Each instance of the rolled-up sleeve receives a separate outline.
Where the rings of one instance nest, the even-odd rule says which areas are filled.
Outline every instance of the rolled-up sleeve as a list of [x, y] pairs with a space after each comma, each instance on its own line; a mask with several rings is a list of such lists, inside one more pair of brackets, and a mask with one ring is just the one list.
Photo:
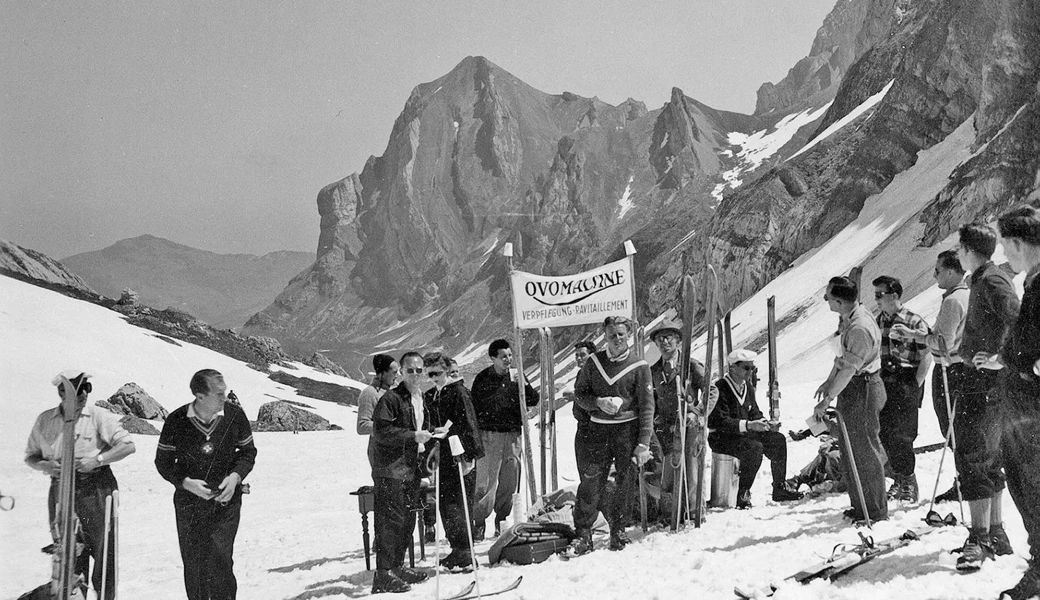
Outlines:
[[851, 370], [855, 372], [860, 370], [869, 362], [876, 351], [874, 347], [874, 341], [866, 330], [858, 326], [853, 326], [842, 336], [842, 356], [836, 357], [835, 366], [840, 371]]

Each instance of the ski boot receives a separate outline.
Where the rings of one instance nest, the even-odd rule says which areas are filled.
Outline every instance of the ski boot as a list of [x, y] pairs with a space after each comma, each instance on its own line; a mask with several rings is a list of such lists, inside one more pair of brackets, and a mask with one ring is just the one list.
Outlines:
[[473, 542], [483, 541], [485, 537], [485, 531], [486, 523], [482, 522], [478, 523], [474, 522], [472, 526], [472, 530]]
[[440, 567], [450, 570], [457, 568], [466, 569], [472, 567], [472, 557], [471, 552], [463, 548], [453, 548], [449, 554], [439, 562]]
[[616, 529], [611, 529], [609, 541], [609, 549], [613, 551], [619, 551], [623, 549], [632, 542], [623, 528], [618, 528]]
[[915, 473], [907, 476], [903, 476], [900, 484], [899, 497], [898, 499], [907, 502], [916, 503], [919, 499], [919, 489], [917, 479]]
[[989, 533], [989, 543], [996, 556], [1004, 556], [1013, 554], [1014, 551], [1012, 547], [1005, 531], [1002, 525], [991, 525]]
[[376, 570], [373, 580], [372, 594], [383, 593], [401, 593], [410, 591], [411, 586], [388, 570]]
[[575, 556], [580, 556], [592, 552], [594, 548], [591, 531], [587, 530], [579, 530], [577, 533], [577, 537], [572, 541], [571, 548]]
[[994, 553], [992, 548], [989, 544], [989, 538], [988, 533], [977, 530], [972, 530], [964, 544], [961, 548], [953, 550], [952, 553], [960, 553], [961, 555], [956, 562], [956, 569], [961, 572], [974, 572], [980, 570], [986, 559], [994, 560]]
[[750, 490], [744, 490], [738, 492], [738, 496], [736, 504], [736, 508], [740, 510], [746, 510], [752, 508], [752, 506]]
[[772, 500], [776, 502], [786, 502], [799, 500], [803, 498], [803, 494], [797, 491], [797, 488], [791, 488], [785, 482], [773, 485]]
[[956, 481], [952, 487], [944, 492], [934, 497], [934, 503], [952, 502], [958, 500], [957, 486]]
[[429, 578], [429, 573], [409, 567], [401, 566], [391, 571], [394, 575], [406, 583], [411, 584], [419, 583]]

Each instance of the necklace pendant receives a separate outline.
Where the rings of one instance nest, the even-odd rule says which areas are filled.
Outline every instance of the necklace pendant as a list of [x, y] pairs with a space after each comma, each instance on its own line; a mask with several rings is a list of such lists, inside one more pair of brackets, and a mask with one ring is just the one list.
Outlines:
[[212, 454], [214, 451], [214, 446], [207, 440], [201, 447], [203, 454], [208, 455]]

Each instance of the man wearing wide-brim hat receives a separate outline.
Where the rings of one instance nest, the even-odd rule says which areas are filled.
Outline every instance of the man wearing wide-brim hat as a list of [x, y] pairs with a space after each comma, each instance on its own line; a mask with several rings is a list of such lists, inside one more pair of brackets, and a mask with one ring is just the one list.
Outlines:
[[[676, 479], [681, 463], [680, 432], [694, 413], [694, 405], [692, 401], [686, 405], [686, 419], [679, 420], [682, 363], [681, 358], [682, 332], [677, 324], [666, 321], [652, 330], [649, 336], [659, 350], [661, 357], [650, 367], [655, 401], [654, 435], [652, 441], [652, 452], [655, 458], [655, 469], [660, 475], [661, 494], [659, 518], [665, 521], [674, 509], [673, 498]], [[685, 389], [699, 390], [703, 387], [704, 369], [702, 364], [691, 357], [690, 381]], [[696, 440], [687, 438], [687, 443], [692, 445]], [[687, 475], [688, 484], [695, 479]], [[692, 455], [687, 451], [687, 457]]]

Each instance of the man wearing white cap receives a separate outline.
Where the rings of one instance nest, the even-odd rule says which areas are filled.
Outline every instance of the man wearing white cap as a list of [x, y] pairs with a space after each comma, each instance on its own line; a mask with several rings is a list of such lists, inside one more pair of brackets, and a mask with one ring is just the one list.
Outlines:
[[[52, 379], [61, 399], [66, 379], [76, 388], [78, 417], [75, 427], [75, 444], [76, 478], [74, 511], [80, 523], [85, 550], [77, 561], [76, 572], [87, 578], [90, 558], [94, 560], [92, 584], [96, 591], [101, 590], [105, 503], [107, 497], [119, 487], [109, 465], [135, 453], [135, 446], [128, 433], [120, 423], [120, 416], [87, 404], [88, 395], [92, 390], [89, 374], [78, 370], [67, 370]], [[28, 466], [51, 477], [48, 499], [48, 510], [53, 532], [56, 510], [64, 418], [63, 408], [60, 402], [57, 407], [42, 412], [36, 420], [29, 436], [24, 459]], [[108, 581], [113, 581], [115, 544], [108, 543]], [[115, 596], [114, 586], [107, 586], [105, 600], [109, 600]]]
[[719, 391], [719, 399], [708, 419], [709, 433], [708, 441], [712, 451], [736, 457], [740, 462], [737, 508], [746, 509], [751, 507], [750, 489], [754, 481], [764, 456], [770, 460], [773, 486], [772, 499], [779, 502], [798, 500], [803, 496], [785, 486], [787, 457], [786, 440], [784, 435], [774, 430], [757, 405], [752, 379], [756, 354], [746, 349], [736, 349], [728, 355], [729, 368], [727, 374], [714, 385]]

